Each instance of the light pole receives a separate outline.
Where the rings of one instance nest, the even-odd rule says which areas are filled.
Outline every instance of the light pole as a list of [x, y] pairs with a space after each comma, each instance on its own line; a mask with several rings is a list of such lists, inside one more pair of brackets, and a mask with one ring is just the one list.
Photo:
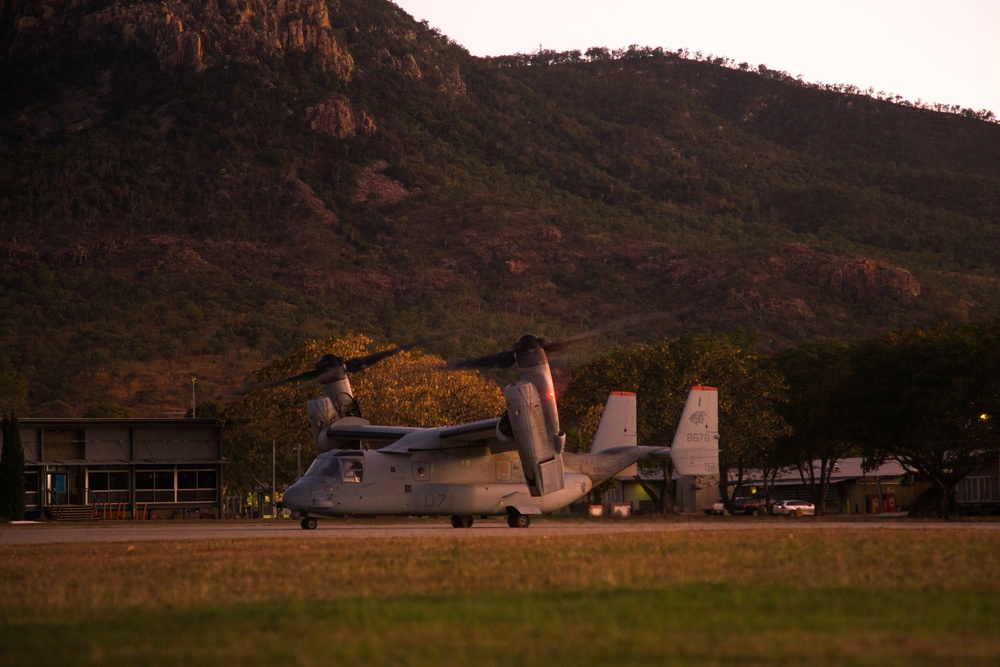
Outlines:
[[196, 418], [196, 377], [192, 375], [191, 379], [192, 389], [192, 418]]

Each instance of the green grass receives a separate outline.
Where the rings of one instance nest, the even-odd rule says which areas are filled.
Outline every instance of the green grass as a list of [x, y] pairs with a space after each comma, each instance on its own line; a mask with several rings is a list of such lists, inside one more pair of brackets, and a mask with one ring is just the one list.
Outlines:
[[832, 665], [997, 664], [1000, 654], [1000, 584], [995, 576], [1000, 560], [1000, 532], [959, 528], [943, 530], [798, 530], [793, 527], [759, 531], [691, 532], [563, 538], [526, 535], [489, 539], [456, 538], [95, 544], [0, 547], [0, 663], [6, 666], [36, 664], [113, 665], [238, 664], [546, 665], [639, 664], [791, 664]]

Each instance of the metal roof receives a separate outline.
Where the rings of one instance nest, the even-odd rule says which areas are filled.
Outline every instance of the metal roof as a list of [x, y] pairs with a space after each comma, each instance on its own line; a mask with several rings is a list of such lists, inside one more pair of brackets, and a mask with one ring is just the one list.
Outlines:
[[[860, 457], [844, 458], [836, 462], [833, 472], [830, 476], [830, 482], [834, 484], [840, 482], [864, 478], [890, 478], [900, 476], [910, 471], [896, 461], [888, 461], [874, 469], [867, 471], [863, 470], [864, 458]], [[801, 484], [804, 475], [808, 480], [808, 471], [803, 472], [796, 468], [786, 468], [778, 471], [774, 483], [778, 485]], [[760, 483], [763, 477], [762, 472], [757, 469], [744, 470], [743, 484]], [[818, 478], [820, 471], [820, 466], [814, 460], [813, 465], [814, 473]], [[730, 480], [734, 479], [738, 472], [734, 469], [729, 469], [728, 474]]]

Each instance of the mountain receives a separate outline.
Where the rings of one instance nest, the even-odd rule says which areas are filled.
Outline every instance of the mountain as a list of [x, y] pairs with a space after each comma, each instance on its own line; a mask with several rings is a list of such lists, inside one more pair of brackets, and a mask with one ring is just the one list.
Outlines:
[[195, 376], [200, 397], [224, 399], [223, 389], [304, 338], [356, 331], [395, 343], [424, 339], [431, 350], [450, 358], [484, 354], [530, 330], [554, 338], [636, 313], [665, 312], [654, 329], [620, 334], [616, 340], [699, 331], [753, 330], [769, 350], [816, 337], [850, 338], [900, 328], [995, 317], [1000, 260], [1000, 126], [974, 114], [939, 112], [854, 91], [807, 85], [781, 73], [639, 48], [481, 59], [385, 0], [158, 0], [0, 0], [0, 376], [26, 379], [33, 416], [76, 415], [95, 405], [125, 405], [138, 417], [185, 411]]

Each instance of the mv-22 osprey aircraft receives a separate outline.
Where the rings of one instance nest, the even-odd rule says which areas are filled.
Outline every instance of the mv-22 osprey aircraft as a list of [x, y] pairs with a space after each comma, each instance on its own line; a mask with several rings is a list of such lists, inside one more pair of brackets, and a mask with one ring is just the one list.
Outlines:
[[285, 491], [281, 506], [292, 510], [304, 529], [315, 529], [319, 517], [392, 515], [449, 516], [455, 528], [471, 528], [474, 517], [505, 516], [510, 527], [529, 527], [531, 516], [556, 511], [585, 496], [593, 487], [644, 459], [671, 459], [678, 475], [718, 475], [718, 390], [698, 385], [691, 388], [670, 448], [636, 445], [636, 397], [634, 393], [611, 392], [589, 453], [564, 452], [566, 434], [561, 430], [547, 354], [577, 339], [571, 338], [546, 344], [535, 335], [524, 335], [510, 351], [451, 365], [455, 368], [518, 366], [518, 380], [504, 389], [506, 410], [500, 417], [461, 425], [432, 428], [377, 426], [362, 419], [347, 376], [403, 349], [397, 348], [350, 360], [326, 354], [313, 369], [278, 382], [315, 380], [321, 384], [323, 395], [307, 403], [310, 425], [321, 452], [304, 475]]

